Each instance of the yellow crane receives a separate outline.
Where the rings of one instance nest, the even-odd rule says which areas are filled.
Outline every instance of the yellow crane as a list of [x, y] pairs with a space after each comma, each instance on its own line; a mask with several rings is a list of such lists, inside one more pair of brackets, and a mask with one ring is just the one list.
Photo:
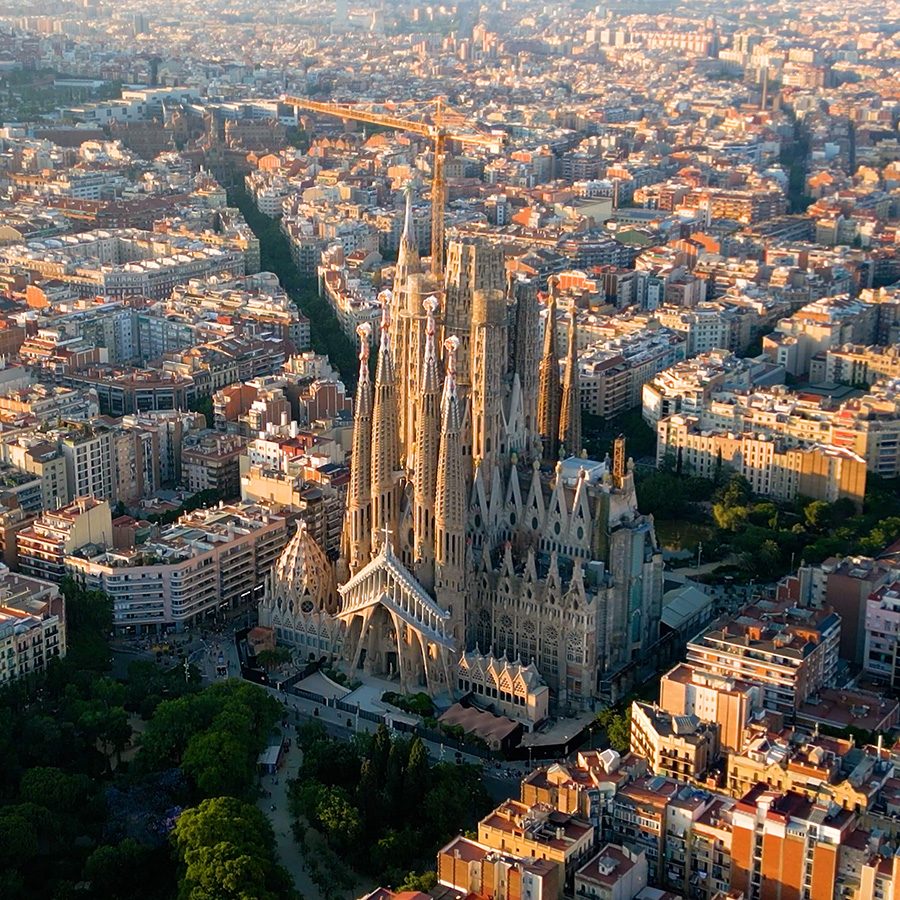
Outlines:
[[444, 247], [444, 215], [446, 200], [446, 184], [444, 172], [444, 165], [447, 142], [454, 141], [466, 145], [488, 146], [498, 148], [503, 142], [503, 137], [486, 133], [469, 124], [463, 115], [449, 107], [441, 96], [435, 100], [430, 122], [422, 122], [388, 114], [370, 111], [353, 105], [315, 101], [293, 96], [284, 96], [281, 101], [295, 108], [344, 119], [379, 125], [424, 136], [433, 141], [434, 157], [431, 198], [432, 202], [431, 266], [432, 274], [438, 279], [442, 278]]

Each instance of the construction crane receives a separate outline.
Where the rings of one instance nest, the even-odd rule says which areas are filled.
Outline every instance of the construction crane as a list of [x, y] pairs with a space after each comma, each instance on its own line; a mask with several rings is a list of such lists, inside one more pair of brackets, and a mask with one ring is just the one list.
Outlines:
[[295, 108], [344, 119], [379, 125], [424, 136], [433, 141], [434, 157], [431, 197], [432, 202], [431, 270], [436, 279], [442, 278], [443, 272], [444, 238], [444, 216], [446, 200], [446, 186], [444, 166], [447, 143], [453, 141], [466, 145], [488, 146], [497, 148], [503, 143], [504, 137], [486, 133], [469, 124], [463, 115], [447, 105], [442, 97], [435, 99], [431, 122], [423, 122], [363, 109], [352, 105], [314, 101], [292, 96], [283, 96], [280, 101]]

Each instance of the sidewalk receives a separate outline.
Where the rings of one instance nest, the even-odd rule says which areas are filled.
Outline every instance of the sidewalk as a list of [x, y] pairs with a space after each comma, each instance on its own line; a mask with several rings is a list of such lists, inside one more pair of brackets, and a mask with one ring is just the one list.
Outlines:
[[[275, 834], [276, 846], [279, 860], [293, 878], [295, 887], [305, 900], [317, 900], [320, 896], [319, 890], [309, 877], [303, 862], [303, 854], [292, 833], [287, 789], [289, 780], [296, 777], [302, 758], [302, 752], [298, 749], [295, 736], [289, 751], [285, 754], [281, 768], [276, 776], [265, 775], [260, 778], [261, 786], [272, 795], [269, 799], [264, 796], [259, 798], [257, 805], [269, 818]], [[289, 727], [285, 736], [293, 736], [293, 729]]]

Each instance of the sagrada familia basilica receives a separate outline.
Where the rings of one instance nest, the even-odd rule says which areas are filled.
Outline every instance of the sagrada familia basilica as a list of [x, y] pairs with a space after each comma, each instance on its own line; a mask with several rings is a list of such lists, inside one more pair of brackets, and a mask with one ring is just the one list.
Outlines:
[[436, 285], [420, 264], [409, 207], [392, 292], [385, 290], [374, 378], [370, 376], [369, 326], [360, 326], [359, 380], [355, 401], [351, 464], [341, 559], [333, 565], [301, 524], [274, 569], [260, 611], [260, 624], [274, 628], [279, 642], [343, 661], [347, 669], [396, 679], [401, 692], [423, 691], [448, 701], [473, 692], [494, 708], [525, 720], [539, 716], [547, 701], [560, 712], [589, 708], [601, 695], [603, 682], [625, 667], [657, 639], [662, 593], [662, 561], [651, 518], [638, 513], [631, 468], [622, 439], [616, 442], [612, 461], [592, 461], [582, 457], [579, 377], [573, 306], [563, 355], [557, 332], [558, 287], [551, 277], [543, 324], [535, 281], [506, 278], [502, 249], [482, 241], [451, 241], [444, 284]]

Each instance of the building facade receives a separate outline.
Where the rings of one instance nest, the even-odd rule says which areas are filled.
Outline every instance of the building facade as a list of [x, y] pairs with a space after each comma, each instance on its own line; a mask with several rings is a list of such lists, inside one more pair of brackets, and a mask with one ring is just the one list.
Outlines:
[[[449, 697], [458, 693], [457, 664], [467, 650], [536, 668], [559, 709], [589, 708], [600, 698], [603, 679], [628, 666], [657, 639], [662, 597], [662, 562], [651, 520], [638, 512], [632, 472], [622, 441], [611, 464], [582, 459], [575, 411], [579, 405], [579, 366], [561, 363], [552, 333], [557, 285], [551, 284], [543, 360], [536, 284], [514, 281], [504, 293], [501, 252], [478, 242], [451, 242], [443, 310], [419, 264], [414, 243], [402, 240], [393, 294], [385, 292], [374, 382], [370, 381], [368, 326], [360, 327], [360, 362], [342, 555], [335, 572], [340, 598], [336, 615], [343, 624], [342, 653], [350, 669], [399, 679], [402, 690]], [[276, 594], [261, 604], [261, 620], [274, 623]], [[444, 366], [438, 357], [443, 332]]]

